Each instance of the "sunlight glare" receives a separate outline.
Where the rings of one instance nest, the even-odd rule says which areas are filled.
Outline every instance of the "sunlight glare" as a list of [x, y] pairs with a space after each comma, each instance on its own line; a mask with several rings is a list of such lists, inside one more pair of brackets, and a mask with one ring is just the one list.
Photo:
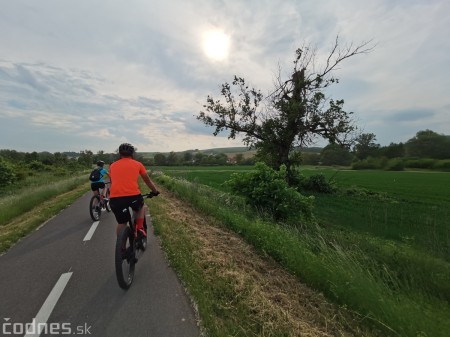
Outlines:
[[223, 60], [227, 58], [229, 49], [230, 41], [229, 36], [224, 33], [225, 32], [219, 31], [209, 31], [204, 35], [203, 44], [203, 48], [205, 53], [210, 59], [217, 60]]

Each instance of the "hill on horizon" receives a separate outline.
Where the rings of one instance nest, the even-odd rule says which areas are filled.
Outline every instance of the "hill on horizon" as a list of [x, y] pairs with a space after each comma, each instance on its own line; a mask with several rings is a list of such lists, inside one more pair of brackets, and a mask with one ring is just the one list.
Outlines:
[[[173, 152], [177, 154], [181, 154], [187, 152], [195, 152], [195, 153], [199, 152], [205, 154], [217, 154], [224, 153], [228, 155], [228, 156], [243, 153], [241, 154], [254, 155], [256, 152], [256, 150], [252, 149], [251, 150], [246, 147], [225, 147], [221, 148], [217, 148], [201, 149], [203, 150], [197, 149], [193, 149], [182, 151], [158, 152], [160, 151], [150, 152], [141, 152], [137, 151], [138, 154], [144, 157], [154, 157], [155, 154], [160, 153], [164, 155], [168, 155], [169, 153]], [[320, 153], [322, 149], [321, 147], [311, 147], [309, 148], [303, 148], [301, 152], [316, 153]]]

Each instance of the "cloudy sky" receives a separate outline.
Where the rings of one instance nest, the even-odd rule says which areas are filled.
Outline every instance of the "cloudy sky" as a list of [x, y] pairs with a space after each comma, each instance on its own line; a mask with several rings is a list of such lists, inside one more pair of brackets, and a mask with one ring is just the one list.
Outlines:
[[354, 112], [357, 123], [364, 132], [375, 134], [380, 145], [407, 141], [420, 130], [430, 129], [439, 133], [450, 134], [450, 0], [335, 0], [319, 1], [295, 0], [0, 0], [0, 148], [27, 152], [38, 151], [79, 151], [84, 150], [113, 152], [124, 141], [131, 142], [141, 151], [178, 151], [219, 147], [242, 146], [241, 142], [228, 140], [226, 135], [214, 137], [209, 129], [195, 118], [202, 109], [208, 95], [219, 98], [220, 84], [232, 81], [234, 74], [243, 77], [253, 86], [268, 94], [272, 88], [279, 69], [287, 76], [292, 68], [296, 49], [306, 43], [316, 47], [319, 55], [326, 55], [338, 34], [342, 47], [351, 42], [358, 44], [371, 39], [376, 46], [371, 53], [354, 57], [342, 63], [335, 74], [341, 82], [327, 93], [329, 97], [345, 99], [345, 110]]

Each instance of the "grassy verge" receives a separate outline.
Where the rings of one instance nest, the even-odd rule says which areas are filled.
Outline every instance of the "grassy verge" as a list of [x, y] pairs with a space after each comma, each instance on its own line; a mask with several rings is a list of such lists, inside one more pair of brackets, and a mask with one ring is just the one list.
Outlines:
[[24, 191], [19, 194], [5, 197], [0, 200], [0, 254], [7, 250], [19, 240], [31, 232], [43, 223], [73, 202], [88, 190], [88, 186], [86, 182], [86, 176], [83, 175], [78, 177], [61, 180], [55, 183]]
[[313, 291], [300, 282], [265, 254], [259, 254], [238, 235], [224, 227], [214, 218], [203, 214], [165, 190], [162, 194], [148, 202], [156, 234], [161, 236], [161, 242], [172, 266], [179, 274], [195, 303], [208, 336], [315, 336], [353, 336], [364, 337], [385, 336], [360, 327], [359, 321], [361, 317], [353, 315], [347, 310], [327, 302], [321, 293]]
[[233, 201], [225, 194], [197, 185], [162, 176], [158, 181], [194, 205], [198, 209], [217, 218], [224, 224], [239, 234], [260, 251], [271, 256], [292, 273], [313, 287], [324, 292], [331, 299], [361, 314], [365, 323], [384, 329], [386, 335], [417, 336], [450, 336], [450, 309], [447, 301], [429, 295], [429, 293], [420, 289], [402, 287], [400, 281], [386, 270], [381, 269], [369, 259], [361, 258], [364, 254], [361, 250], [346, 251], [338, 243], [328, 240], [327, 233], [318, 229], [305, 231], [277, 226], [246, 215], [242, 205], [233, 208]]

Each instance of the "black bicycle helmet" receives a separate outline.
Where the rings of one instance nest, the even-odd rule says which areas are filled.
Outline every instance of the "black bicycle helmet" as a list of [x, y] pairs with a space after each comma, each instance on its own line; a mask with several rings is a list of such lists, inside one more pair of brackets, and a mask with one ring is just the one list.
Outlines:
[[134, 154], [135, 150], [135, 149], [131, 144], [127, 143], [124, 143], [119, 146], [119, 154], [125, 156], [131, 156]]
[[101, 167], [103, 167], [105, 163], [105, 162], [101, 160], [97, 162], [97, 165]]

